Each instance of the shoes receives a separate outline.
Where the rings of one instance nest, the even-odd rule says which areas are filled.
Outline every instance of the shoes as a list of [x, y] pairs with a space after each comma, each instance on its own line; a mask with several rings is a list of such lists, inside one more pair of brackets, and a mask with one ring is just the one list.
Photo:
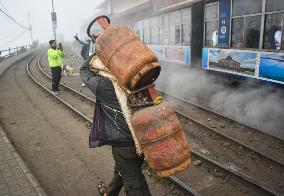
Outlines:
[[84, 87], [86, 86], [83, 82], [81, 86]]
[[53, 91], [51, 92], [55, 95], [59, 94], [59, 91]]
[[106, 196], [107, 194], [107, 188], [103, 182], [100, 182], [97, 186], [98, 191], [101, 196]]

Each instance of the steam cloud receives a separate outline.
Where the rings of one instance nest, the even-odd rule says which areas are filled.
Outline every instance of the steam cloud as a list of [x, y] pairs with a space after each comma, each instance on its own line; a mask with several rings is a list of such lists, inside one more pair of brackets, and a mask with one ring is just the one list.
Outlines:
[[258, 129], [278, 137], [284, 139], [284, 123], [283, 119], [284, 115], [284, 93], [283, 89], [267, 85], [257, 86], [248, 85], [248, 82], [242, 82], [243, 84], [237, 88], [223, 82], [218, 81], [218, 77], [214, 74], [209, 74], [204, 71], [196, 69], [183, 67], [176, 65], [162, 65], [162, 72], [156, 83], [158, 88], [176, 96], [189, 100], [195, 103], [203, 105], [232, 118], [240, 122], [257, 128]]

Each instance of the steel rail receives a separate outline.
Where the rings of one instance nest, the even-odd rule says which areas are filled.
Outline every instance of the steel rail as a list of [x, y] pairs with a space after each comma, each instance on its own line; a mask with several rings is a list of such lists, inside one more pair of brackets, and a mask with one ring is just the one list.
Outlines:
[[206, 157], [200, 153], [194, 150], [192, 150], [192, 154], [218, 167], [219, 167], [225, 171], [226, 171], [240, 178], [248, 183], [253, 185], [265, 191], [270, 194], [275, 195], [277, 196], [282, 194], [264, 185], [253, 178], [236, 170], [230, 169], [232, 168], [227, 167], [223, 164], [216, 161], [210, 158]]
[[[227, 172], [232, 175], [237, 177], [248, 183], [253, 185], [270, 194], [275, 195], [281, 195], [278, 192], [264, 185], [251, 177], [244, 174], [238, 171], [232, 169], [228, 167], [223, 164], [216, 161], [210, 158], [204, 156], [198, 152], [192, 149], [192, 154], [210, 163], [211, 164], [216, 166]], [[191, 195], [200, 195], [199, 193], [187, 185], [175, 176], [168, 178], [175, 184], [185, 191], [186, 191]], [[92, 123], [92, 120], [90, 119], [81, 112], [76, 109], [58, 96], [53, 94], [50, 90], [45, 87], [43, 88], [45, 89], [55, 97], [60, 99], [58, 100], [67, 105], [67, 107], [74, 111], [81, 116], [90, 123]], [[75, 93], [78, 92], [72, 88], [67, 85], [64, 85], [64, 87], [68, 87], [68, 89], [73, 89], [72, 91]], [[50, 79], [52, 78], [42, 69], [46, 76], [49, 76], [48, 78]], [[95, 104], [96, 101], [92, 99], [87, 99]], [[38, 64], [40, 64], [40, 60], [41, 56], [38, 61]], [[80, 95], [83, 93], [77, 93]]]
[[32, 57], [28, 62], [26, 66], [26, 70], [31, 79], [38, 85], [41, 87], [57, 99], [73, 111], [77, 113], [79, 115], [84, 119], [91, 123], [92, 123], [91, 119], [90, 119], [85, 115], [81, 112], [75, 108], [63, 99], [60, 97], [56, 95], [50, 90], [37, 80], [35, 78], [30, 71], [30, 67], [29, 67], [31, 62], [35, 57], [36, 55]]
[[[189, 119], [195, 123], [202, 126], [211, 131], [233, 142], [250, 150], [261, 156], [262, 156], [271, 161], [276, 163], [281, 166], [284, 167], [284, 162], [280, 160], [276, 159], [271, 156], [252, 147], [230, 136], [222, 132], [215, 128], [213, 128], [205, 124], [194, 118], [193, 118], [186, 114], [180, 111], [175, 110], [175, 112], [184, 117]], [[186, 103], [191, 104], [196, 107], [201, 108], [201, 109], [209, 112], [226, 119], [228, 117], [225, 117], [212, 111], [201, 106], [196, 105], [192, 103], [168, 94], [159, 90], [158, 91], [168, 96]], [[234, 120], [230, 119], [228, 119], [232, 121]], [[248, 126], [244, 125], [242, 125], [246, 127]], [[240, 122], [239, 124], [241, 124]], [[250, 128], [249, 126], [248, 128]]]

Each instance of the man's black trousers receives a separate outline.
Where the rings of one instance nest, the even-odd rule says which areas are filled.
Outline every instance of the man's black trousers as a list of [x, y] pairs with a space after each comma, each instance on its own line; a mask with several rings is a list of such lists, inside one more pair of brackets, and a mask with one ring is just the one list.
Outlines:
[[57, 66], [59, 67], [51, 67], [52, 79], [52, 89], [53, 91], [57, 91], [59, 90], [58, 88], [61, 77], [61, 73], [62, 71], [61, 66]]
[[114, 175], [108, 189], [107, 194], [109, 196], [117, 196], [121, 190], [124, 185], [124, 190], [127, 196], [151, 196], [148, 186], [142, 171], [141, 167], [143, 163], [143, 158], [138, 157], [134, 146], [130, 147], [112, 147], [112, 151], [113, 157], [115, 162]]

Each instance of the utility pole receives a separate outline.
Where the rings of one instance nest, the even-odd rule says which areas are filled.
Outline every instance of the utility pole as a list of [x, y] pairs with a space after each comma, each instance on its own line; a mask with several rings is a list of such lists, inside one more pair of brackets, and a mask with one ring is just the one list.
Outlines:
[[53, 0], [51, 0], [52, 2], [52, 11], [51, 15], [52, 19], [52, 23], [54, 35], [54, 39], [56, 40], [56, 33], [57, 21], [56, 14], [54, 10], [54, 5]]
[[28, 16], [29, 24], [29, 28], [31, 39], [31, 43], [32, 45], [33, 41], [32, 28], [30, 18], [30, 11], [28, 11]]

